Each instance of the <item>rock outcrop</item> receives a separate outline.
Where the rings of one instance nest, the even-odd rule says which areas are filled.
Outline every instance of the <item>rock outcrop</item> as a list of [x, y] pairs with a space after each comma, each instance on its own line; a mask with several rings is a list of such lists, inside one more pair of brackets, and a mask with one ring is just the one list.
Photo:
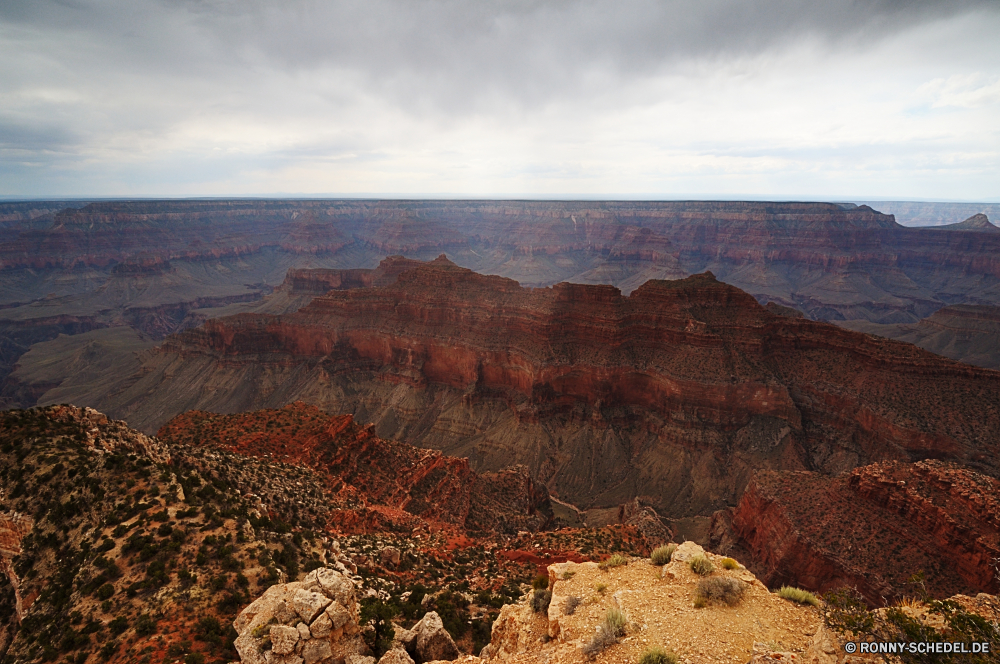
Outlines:
[[994, 478], [950, 463], [930, 460], [914, 463], [888, 462], [863, 467], [838, 477], [826, 477], [813, 472], [757, 472], [731, 516], [732, 529], [739, 543], [752, 553], [751, 566], [762, 580], [772, 587], [788, 584], [822, 592], [844, 586], [857, 588], [871, 604], [882, 605], [901, 596], [918, 594], [910, 576], [920, 571], [925, 575], [924, 587], [935, 597], [998, 591], [995, 562], [1000, 556], [1000, 483]]
[[358, 608], [354, 584], [338, 572], [324, 568], [311, 572], [303, 581], [274, 585], [239, 613], [233, 625], [238, 634], [234, 644], [243, 664], [341, 664], [349, 656], [364, 656], [371, 654], [360, 635]]
[[615, 507], [643, 495], [665, 517], [708, 514], [736, 501], [754, 468], [809, 469], [835, 474], [874, 461], [941, 457], [976, 464], [987, 470], [1000, 468], [994, 432], [1000, 425], [1000, 408], [988, 396], [1000, 389], [1000, 374], [957, 364], [907, 345], [844, 330], [828, 324], [770, 313], [749, 295], [704, 273], [678, 281], [649, 281], [626, 297], [613, 287], [561, 283], [546, 289], [527, 289], [508, 279], [476, 274], [441, 258], [403, 273], [390, 286], [332, 291], [296, 312], [280, 316], [246, 314], [214, 320], [173, 337], [149, 355], [131, 385], [108, 397], [108, 406], [145, 427], [160, 426], [166, 413], [195, 409], [234, 412], [298, 399], [375, 424], [374, 434], [469, 458], [475, 470], [495, 470], [517, 462], [562, 498], [582, 507]]
[[986, 214], [978, 213], [961, 222], [952, 224], [946, 224], [933, 227], [942, 230], [969, 231], [975, 231], [996, 233], [1000, 233], [1000, 229], [990, 222]]
[[[475, 473], [466, 459], [446, 456], [439, 451], [422, 449], [376, 437], [371, 426], [359, 426], [350, 415], [331, 416], [314, 407], [297, 402], [282, 409], [225, 415], [193, 411], [176, 417], [158, 431], [158, 437], [164, 441], [222, 448], [250, 456], [277, 458], [306, 465], [328, 477], [331, 490], [351, 495], [357, 504], [332, 518], [340, 529], [349, 532], [375, 530], [363, 515], [388, 517], [387, 513], [377, 511], [377, 506], [389, 506], [429, 522], [478, 531], [515, 533], [521, 530], [538, 530], [553, 518], [546, 490], [534, 483], [524, 468], [509, 468], [497, 472]], [[400, 529], [413, 528], [409, 523], [399, 523]], [[380, 527], [391, 525], [378, 520]], [[400, 561], [397, 549], [394, 561]]]

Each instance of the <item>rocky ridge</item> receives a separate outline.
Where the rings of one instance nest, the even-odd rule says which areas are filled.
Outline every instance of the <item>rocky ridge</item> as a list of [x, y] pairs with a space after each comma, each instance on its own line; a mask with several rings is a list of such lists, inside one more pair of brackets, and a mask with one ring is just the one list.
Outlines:
[[910, 577], [919, 571], [925, 575], [924, 588], [938, 598], [958, 593], [998, 592], [997, 563], [1000, 557], [1000, 483], [994, 478], [948, 462], [928, 460], [914, 463], [886, 462], [862, 467], [835, 478], [814, 473], [761, 471], [755, 474], [735, 509], [715, 515], [715, 547], [738, 552], [765, 583], [773, 587], [787, 583], [822, 593], [843, 586], [857, 588], [871, 604], [881, 605], [918, 592]]
[[531, 290], [507, 279], [473, 273], [442, 258], [404, 272], [390, 286], [331, 291], [296, 312], [280, 316], [246, 314], [214, 320], [173, 337], [148, 356], [140, 370], [100, 401], [102, 406], [148, 429], [161, 425], [165, 414], [197, 409], [231, 412], [299, 400], [374, 423], [375, 436], [409, 442], [470, 459], [472, 469], [489, 472], [517, 462], [559, 497], [584, 507], [614, 507], [642, 496], [660, 513], [672, 517], [706, 514], [736, 502], [753, 469], [764, 467], [837, 473], [874, 461], [943, 457], [995, 472], [999, 458], [992, 433], [1000, 424], [1000, 408], [986, 396], [1000, 387], [1000, 374], [955, 363], [907, 345], [769, 311], [749, 295], [706, 274], [675, 281], [649, 281], [626, 298], [615, 287], [566, 284]]
[[[219, 448], [249, 456], [273, 458], [306, 466], [325, 476], [330, 491], [352, 497], [350, 508], [332, 517], [340, 530], [350, 531], [362, 524], [372, 530], [371, 520], [382, 518], [381, 530], [390, 526], [411, 530], [421, 518], [439, 528], [446, 525], [464, 530], [515, 533], [522, 530], [539, 530], [553, 519], [545, 488], [536, 486], [523, 468], [509, 468], [498, 472], [478, 474], [472, 471], [466, 459], [445, 456], [435, 450], [426, 450], [376, 437], [371, 426], [359, 426], [350, 415], [331, 416], [312, 406], [297, 402], [281, 409], [226, 415], [193, 411], [175, 417], [158, 431], [158, 438], [169, 443], [192, 444]], [[389, 507], [406, 514], [401, 523], [392, 523]]]

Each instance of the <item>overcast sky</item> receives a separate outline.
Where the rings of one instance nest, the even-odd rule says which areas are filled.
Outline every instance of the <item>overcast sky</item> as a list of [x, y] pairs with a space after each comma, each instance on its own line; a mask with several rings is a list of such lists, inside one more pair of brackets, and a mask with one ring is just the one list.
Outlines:
[[910, 198], [983, 200], [1000, 198], [1000, 1], [832, 0], [563, 1], [273, 0], [3, 0], [0, 4], [0, 196], [148, 196], [313, 194], [516, 195], [598, 195]]

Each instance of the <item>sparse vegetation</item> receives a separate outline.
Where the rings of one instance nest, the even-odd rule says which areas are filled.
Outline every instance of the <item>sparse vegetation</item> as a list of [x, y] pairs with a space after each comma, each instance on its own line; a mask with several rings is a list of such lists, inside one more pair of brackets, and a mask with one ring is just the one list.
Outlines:
[[[825, 595], [826, 608], [825, 619], [827, 626], [853, 640], [888, 642], [917, 642], [938, 643], [945, 642], [962, 643], [985, 642], [996, 644], [1000, 639], [1000, 610], [994, 600], [984, 611], [987, 615], [973, 613], [954, 600], [937, 600], [927, 596], [923, 601], [925, 614], [930, 620], [919, 620], [902, 608], [897, 606], [875, 611], [869, 609], [866, 602], [855, 590], [842, 589]], [[906, 650], [895, 655], [881, 654], [886, 662], [894, 661], [908, 664], [945, 662], [982, 664], [997, 663], [997, 653], [922, 653]]]
[[747, 590], [747, 584], [739, 579], [727, 577], [711, 577], [700, 580], [697, 586], [695, 602], [696, 606], [703, 607], [708, 603], [719, 602], [731, 606], [737, 605]]
[[603, 621], [593, 639], [583, 646], [582, 650], [588, 657], [592, 657], [616, 642], [622, 636], [626, 633], [627, 623], [624, 615], [618, 608], [609, 608], [605, 613]]
[[818, 607], [821, 601], [812, 593], [795, 587], [787, 586], [782, 586], [776, 593], [784, 599], [799, 603]]
[[727, 570], [734, 570], [739, 568], [739, 563], [735, 559], [728, 557], [724, 557], [720, 562], [722, 567]]
[[650, 558], [653, 565], [664, 565], [669, 563], [674, 552], [677, 548], [677, 544], [673, 543], [671, 543], [655, 548], [652, 552]]
[[670, 652], [659, 646], [652, 646], [645, 650], [639, 659], [638, 664], [678, 664], [679, 658], [672, 652]]
[[573, 595], [568, 596], [565, 604], [564, 613], [567, 615], [573, 615], [578, 607], [582, 601], [580, 597]]
[[532, 598], [531, 603], [533, 610], [537, 613], [539, 613], [547, 611], [551, 601], [552, 593], [546, 589], [535, 589]]
[[628, 562], [628, 557], [617, 553], [610, 556], [599, 564], [599, 568], [603, 570], [626, 565]]
[[602, 595], [607, 589], [607, 584], [598, 582], [594, 584], [595, 591]]
[[692, 571], [701, 576], [709, 576], [714, 570], [714, 565], [706, 556], [702, 555], [693, 556], [689, 561], [689, 566]]

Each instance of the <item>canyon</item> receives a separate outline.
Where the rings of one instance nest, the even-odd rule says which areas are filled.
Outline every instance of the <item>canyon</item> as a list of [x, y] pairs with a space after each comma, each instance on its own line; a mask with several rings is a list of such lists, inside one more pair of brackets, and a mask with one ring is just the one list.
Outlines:
[[477, 274], [442, 257], [401, 272], [390, 285], [328, 291], [297, 311], [283, 314], [245, 313], [219, 318], [174, 335], [144, 353], [134, 372], [84, 395], [99, 407], [151, 433], [173, 416], [192, 409], [232, 414], [301, 400], [331, 413], [350, 413], [382, 439], [403, 441], [467, 459], [477, 473], [519, 464], [555, 495], [584, 509], [615, 507], [639, 497], [668, 518], [707, 516], [736, 502], [755, 469], [808, 470], [831, 475], [882, 460], [950, 459], [991, 474], [998, 471], [995, 431], [1000, 427], [1000, 409], [991, 397], [1000, 385], [1000, 373], [953, 362], [907, 344], [854, 332], [760, 305], [754, 297], [705, 273], [679, 280], [650, 280], [626, 297], [615, 287], [561, 283], [549, 288], [526, 288], [507, 278]]
[[900, 226], [888, 215], [854, 204], [678, 201], [670, 202], [277, 200], [207, 200], [5, 203], [0, 214], [0, 405], [31, 406], [40, 395], [9, 377], [22, 356], [36, 344], [83, 332], [102, 339], [110, 327], [132, 329], [134, 339], [155, 341], [224, 313], [251, 311], [295, 269], [371, 269], [391, 254], [427, 261], [444, 251], [455, 263], [483, 273], [509, 277], [526, 286], [543, 287], [562, 282], [611, 284], [627, 294], [649, 279], [674, 279], [706, 271], [766, 302], [796, 308], [812, 319], [865, 322], [885, 325], [914, 324], [946, 305], [1000, 305], [1000, 239], [985, 226], [957, 231]]

